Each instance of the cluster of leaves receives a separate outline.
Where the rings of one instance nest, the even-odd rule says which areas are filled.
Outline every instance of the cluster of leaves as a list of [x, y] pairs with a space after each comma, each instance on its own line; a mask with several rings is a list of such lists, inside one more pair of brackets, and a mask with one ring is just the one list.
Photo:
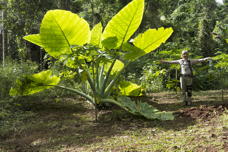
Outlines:
[[216, 52], [219, 54], [217, 56], [213, 57], [213, 60], [217, 61], [217, 63], [215, 65], [216, 68], [219, 68], [223, 70], [224, 72], [228, 70], [228, 54], [221, 52]]
[[15, 88], [11, 88], [10, 93], [10, 94], [15, 95], [28, 95], [36, 93], [50, 88], [54, 85], [58, 84], [60, 80], [60, 78], [56, 76], [52, 76], [52, 72], [49, 70], [45, 71], [43, 71], [39, 73], [31, 75], [27, 75], [23, 76], [19, 79], [16, 80], [16, 84], [17, 84]]
[[148, 64], [149, 65], [143, 67], [143, 72], [141, 77], [140, 78], [140, 82], [142, 85], [144, 89], [145, 87], [146, 92], [157, 92], [162, 90], [163, 88], [163, 77], [166, 75], [167, 71], [168, 70], [160, 68], [156, 62], [155, 62]]
[[[32, 94], [50, 87], [51, 86], [56, 86], [61, 88], [70, 90], [86, 98], [96, 108], [103, 103], [110, 102], [116, 104], [132, 113], [143, 115], [152, 115], [158, 112], [151, 107], [145, 106], [146, 104], [138, 104], [140, 110], [136, 110], [136, 106], [129, 106], [125, 108], [129, 103], [130, 98], [116, 98], [112, 96], [113, 89], [119, 89], [119, 96], [135, 95], [140, 95], [141, 91], [140, 87], [133, 83], [119, 80], [120, 75], [127, 65], [140, 57], [149, 53], [157, 48], [169, 38], [173, 31], [172, 28], [149, 29], [135, 37], [131, 44], [129, 40], [138, 28], [142, 20], [144, 9], [144, 0], [133, 0], [110, 20], [104, 30], [100, 23], [95, 25], [90, 32], [89, 24], [84, 19], [69, 11], [61, 10], [51, 10], [46, 13], [42, 21], [39, 34], [31, 34], [23, 38], [43, 48], [47, 53], [65, 66], [76, 72], [75, 76], [80, 77], [82, 83], [87, 84], [90, 88], [88, 92], [84, 92], [81, 90], [58, 85], [60, 77], [56, 76], [52, 76], [50, 71], [44, 71], [34, 75], [26, 76], [21, 79], [18, 79], [16, 86], [11, 89], [11, 95], [25, 95]], [[159, 116], [156, 118], [165, 119], [173, 119], [173, 115], [170, 113], [165, 116]], [[144, 110], [147, 108], [152, 110]], [[45, 77], [47, 80], [43, 81]], [[139, 112], [134, 112], [135, 110]], [[146, 114], [141, 114], [145, 112]]]
[[15, 81], [18, 77], [19, 76], [23, 76], [21, 75], [32, 73], [37, 71], [37, 66], [33, 63], [29, 61], [23, 63], [19, 63], [16, 61], [11, 60], [13, 59], [7, 58], [6, 59], [5, 64], [4, 66], [0, 65], [0, 71], [1, 69], [0, 78], [0, 99], [4, 99], [9, 97], [9, 94], [10, 88], [15, 82]]
[[4, 14], [4, 23], [5, 33], [7, 33], [8, 37], [8, 47], [9, 51], [7, 53], [8, 56], [10, 56], [15, 59], [29, 59], [31, 55], [32, 57], [34, 53], [35, 52], [27, 52], [27, 48], [32, 47], [30, 45], [26, 45], [26, 44], [22, 38], [25, 34], [32, 33], [37, 33], [39, 30], [40, 23], [45, 12], [51, 9], [57, 9], [59, 8], [72, 10], [76, 12], [82, 11], [81, 5], [82, 6], [81, 2], [75, 1], [52, 0], [46, 0], [28, 1], [30, 2], [23, 0], [4, 0], [4, 4], [3, 9], [5, 13]]
[[170, 120], [174, 119], [174, 117], [171, 112], [162, 112], [152, 106], [147, 103], [139, 101], [137, 102], [132, 102], [132, 101], [129, 97], [123, 96], [119, 97], [115, 100], [107, 99], [107, 102], [113, 103], [120, 106], [121, 107], [132, 114], [138, 116], [142, 116], [148, 119], [153, 119], [166, 120]]
[[[205, 56], [206, 55], [213, 56], [215, 52], [220, 51], [227, 53], [227, 47], [224, 38], [227, 39], [227, 29], [226, 31], [227, 23], [227, 0], [224, 0], [224, 5], [219, 5], [215, 1], [205, 0], [200, 1], [196, 0], [189, 1], [183, 0], [175, 0], [177, 1], [169, 0], [145, 0], [145, 7], [144, 16], [141, 24], [136, 33], [143, 31], [149, 27], [156, 28], [161, 26], [166, 27], [172, 26], [176, 32], [172, 36], [172, 42], [164, 44], [163, 46], [158, 48], [158, 50], [166, 49], [167, 50], [173, 50], [185, 47], [189, 47], [195, 55]], [[100, 21], [102, 25], [106, 25], [113, 15], [123, 6], [132, 0], [74, 0], [70, 1], [58, 0], [43, 0], [27, 2], [23, 0], [11, 0], [6, 2], [8, 6], [4, 6], [6, 11], [5, 16], [5, 27], [8, 32], [9, 45], [8, 47], [10, 50], [6, 52], [7, 55], [11, 55], [13, 58], [17, 58], [19, 53], [20, 58], [31, 58], [40, 54], [38, 46], [35, 48], [31, 45], [22, 41], [22, 35], [30, 33], [38, 33], [40, 22], [44, 14], [47, 10], [59, 8], [69, 10], [77, 13], [88, 21], [92, 27]], [[162, 57], [155, 57], [147, 55], [146, 57], [139, 59], [137, 64], [135, 64], [131, 67], [128, 67], [127, 72], [131, 72], [131, 75], [140, 76], [134, 79], [141, 77], [142, 68], [149, 59], [152, 61]], [[40, 60], [43, 57], [39, 57], [34, 60]], [[27, 52], [26, 48], [31, 48], [31, 50]], [[216, 35], [210, 33], [216, 33]]]

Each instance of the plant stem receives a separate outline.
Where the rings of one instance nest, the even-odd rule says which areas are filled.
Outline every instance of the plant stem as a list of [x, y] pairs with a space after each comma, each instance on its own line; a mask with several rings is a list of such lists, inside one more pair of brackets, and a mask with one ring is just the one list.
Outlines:
[[99, 85], [99, 89], [102, 85], [103, 87], [104, 82], [104, 78], [103, 74], [104, 70], [104, 65], [102, 65], [99, 75], [99, 80], [98, 78]]
[[53, 86], [67, 90], [71, 91], [85, 98], [94, 106], [96, 106], [94, 101], [91, 96], [88, 95], [78, 90], [70, 88], [64, 86], [56, 85], [47, 85], [49, 86]]
[[105, 92], [105, 88], [107, 83], [112, 70], [114, 65], [116, 61], [116, 59], [114, 59], [114, 60], [109, 68], [108, 72], [107, 73], [106, 77], [102, 86], [101, 93], [102, 97], [105, 93], [103, 92]]
[[109, 84], [105, 90], [104, 94], [105, 96], [108, 95], [109, 92], [112, 88], [119, 77], [120, 75], [126, 68], [130, 63], [129, 61], [126, 65], [127, 66], [123, 66], [125, 67], [120, 71], [119, 71], [115, 77]]
[[94, 95], [96, 94], [96, 91], [94, 82], [92, 81], [90, 73], [85, 69], [86, 72], [88, 77], [88, 81], [92, 90]]
[[100, 101], [105, 102], [112, 103], [116, 105], [130, 113], [134, 115], [136, 114], [130, 111], [130, 110], [123, 106], [117, 101], [113, 99], [105, 98], [107, 99], [103, 99]]

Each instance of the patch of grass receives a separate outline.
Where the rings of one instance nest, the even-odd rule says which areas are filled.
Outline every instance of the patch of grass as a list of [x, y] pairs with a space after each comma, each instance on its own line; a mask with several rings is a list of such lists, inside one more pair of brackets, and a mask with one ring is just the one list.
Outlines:
[[121, 133], [121, 135], [116, 135], [112, 137], [107, 139], [103, 139], [102, 142], [97, 143], [85, 146], [84, 151], [143, 151], [168, 151], [166, 152], [175, 151], [196, 151], [200, 149], [205, 149], [209, 148], [218, 150], [223, 150], [224, 142], [220, 138], [224, 132], [223, 131], [223, 127], [226, 126], [227, 120], [224, 121], [223, 119], [228, 116], [228, 114], [224, 112], [223, 116], [214, 119], [207, 122], [201, 122], [201, 121], [194, 125], [181, 130], [165, 130], [161, 128], [157, 127], [147, 128], [139, 128], [136, 130], [129, 130]]
[[180, 115], [180, 111], [193, 110], [201, 110], [206, 106], [222, 104], [214, 98], [211, 98], [211, 92], [203, 92], [194, 96], [194, 104], [190, 107], [183, 106], [178, 97], [175, 93], [170, 92], [168, 93], [157, 93], [142, 99], [160, 109], [176, 112], [176, 119], [172, 121], [147, 120], [140, 117], [135, 117], [119, 109], [102, 111], [99, 115], [99, 120], [95, 123], [94, 110], [90, 106], [79, 98], [75, 97], [58, 97], [57, 102], [55, 98], [45, 97], [39, 95], [37, 96], [24, 97], [12, 100], [4, 101], [0, 100], [1, 109], [0, 116], [0, 152], [22, 151], [56, 152], [76, 151], [89, 152], [102, 151], [120, 152], [127, 151], [131, 152], [170, 151], [178, 152], [185, 151], [222, 151], [227, 147], [226, 143], [228, 128], [228, 111], [223, 112], [222, 114], [216, 111], [212, 111], [214, 117], [206, 117], [206, 119], [200, 117], [194, 119], [189, 116]]

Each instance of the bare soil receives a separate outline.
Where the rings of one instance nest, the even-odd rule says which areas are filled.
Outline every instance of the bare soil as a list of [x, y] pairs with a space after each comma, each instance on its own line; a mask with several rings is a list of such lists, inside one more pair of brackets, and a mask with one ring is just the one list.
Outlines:
[[[88, 151], [101, 152], [105, 151], [118, 152], [148, 151], [146, 150], [139, 150], [143, 144], [132, 144], [133, 137], [128, 136], [140, 137], [140, 139], [146, 137], [159, 140], [162, 140], [165, 131], [170, 136], [170, 131], [177, 135], [184, 132], [188, 132], [184, 136], [191, 136], [188, 128], [201, 124], [209, 131], [201, 135], [192, 139], [191, 143], [205, 143], [201, 146], [197, 145], [192, 147], [193, 151], [199, 151], [214, 152], [224, 150], [228, 150], [228, 126], [223, 127], [221, 132], [213, 132], [214, 129], [220, 127], [218, 121], [219, 116], [227, 112], [228, 104], [228, 95], [226, 95], [222, 101], [218, 90], [209, 92], [195, 93], [192, 106], [185, 106], [180, 100], [180, 95], [173, 92], [156, 93], [143, 97], [133, 99], [147, 102], [162, 111], [172, 111], [175, 115], [175, 120], [171, 121], [147, 120], [143, 118], [133, 116], [120, 109], [110, 110], [104, 110], [99, 113], [98, 121], [95, 121], [94, 114], [94, 110], [79, 98], [77, 100], [70, 98], [61, 98], [61, 102], [50, 102], [50, 99], [44, 99], [40, 103], [40, 98], [33, 97], [22, 99], [27, 101], [22, 102], [20, 108], [25, 111], [33, 113], [31, 117], [19, 120], [14, 122], [7, 132], [0, 136], [0, 152], [43, 152], [48, 151], [81, 152]], [[209, 139], [215, 142], [219, 142], [223, 143], [221, 147], [206, 144]], [[179, 146], [174, 144], [171, 148], [171, 151], [182, 151]], [[121, 146], [120, 141], [126, 139], [126, 143]], [[128, 141], [130, 146], [125, 146]], [[143, 143], [148, 147], [149, 143]], [[108, 148], [105, 146], [112, 144]], [[157, 151], [163, 151], [161, 146], [160, 150]], [[116, 136], [118, 139], [114, 140]], [[127, 134], [128, 131], [131, 135]], [[114, 141], [108, 141], [111, 139]]]
[[194, 107], [182, 109], [177, 112], [179, 118], [180, 117], [185, 117], [195, 119], [208, 120], [213, 118], [223, 113], [228, 107], [227, 103], [222, 105], [212, 106], [203, 105], [198, 107]]

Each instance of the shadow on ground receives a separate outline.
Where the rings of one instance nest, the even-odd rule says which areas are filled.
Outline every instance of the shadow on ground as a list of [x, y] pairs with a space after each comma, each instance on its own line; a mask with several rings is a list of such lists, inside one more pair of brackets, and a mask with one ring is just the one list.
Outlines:
[[[57, 102], [54, 102], [49, 99], [46, 101], [38, 101], [35, 99], [22, 99], [30, 101], [20, 101], [22, 106], [18, 107], [25, 111], [30, 111], [36, 114], [28, 120], [20, 120], [14, 124], [15, 126], [5, 137], [1, 136], [0, 145], [0, 150], [10, 152], [32, 152], [48, 149], [57, 149], [66, 146], [81, 146], [103, 141], [103, 139], [113, 137], [111, 136], [119, 135], [125, 131], [130, 131], [139, 130], [145, 128], [159, 128], [163, 130], [181, 130], [195, 124], [198, 118], [202, 115], [207, 115], [202, 119], [209, 119], [213, 117], [210, 113], [224, 111], [227, 106], [224, 102], [214, 100], [213, 98], [206, 98], [206, 101], [199, 96], [197, 96], [192, 106], [185, 107], [180, 101], [177, 95], [168, 94], [164, 95], [157, 95], [149, 96], [141, 98], [140, 101], [144, 101], [149, 103], [160, 110], [169, 111], [173, 111], [176, 117], [174, 121], [169, 121], [147, 120], [143, 118], [133, 116], [120, 109], [116, 108], [114, 111], [106, 110], [99, 113], [99, 119], [96, 123], [94, 120], [94, 110], [82, 103], [81, 99], [77, 99], [77, 100], [69, 98], [65, 99], [61, 99]], [[198, 113], [194, 116], [190, 115], [193, 113]]]

